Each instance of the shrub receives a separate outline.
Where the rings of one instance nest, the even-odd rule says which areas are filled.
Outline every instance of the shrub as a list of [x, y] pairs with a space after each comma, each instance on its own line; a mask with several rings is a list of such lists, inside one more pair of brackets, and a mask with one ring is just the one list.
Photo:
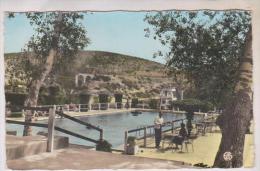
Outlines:
[[86, 94], [80, 94], [79, 96], [79, 100], [81, 104], [88, 104], [90, 99], [90, 96], [92, 95]]
[[12, 106], [13, 105], [17, 105], [22, 106], [24, 105], [24, 102], [26, 98], [27, 94], [15, 93], [5, 93], [6, 102], [10, 102]]
[[132, 136], [129, 136], [127, 139], [127, 144], [129, 144], [131, 146], [135, 146], [136, 144], [136, 137]]
[[121, 94], [117, 94], [113, 95], [115, 96], [115, 102], [119, 103], [123, 103], [122, 102], [123, 95]]
[[23, 117], [22, 112], [12, 112], [10, 116], [10, 117], [15, 118]]
[[113, 150], [111, 148], [112, 146], [108, 141], [104, 140], [103, 141], [99, 141], [96, 146], [96, 151], [112, 152], [111, 151]]
[[132, 101], [132, 106], [131, 104], [132, 108], [136, 108], [138, 103], [139, 103], [138, 98], [133, 98]]
[[181, 100], [173, 101], [173, 105], [174, 107], [178, 107], [181, 110], [188, 111], [186, 112], [193, 111], [191, 112], [199, 111], [199, 110], [203, 112], [206, 112], [213, 109], [213, 104], [209, 102], [199, 101], [201, 100], [195, 99], [183, 99], [185, 100]]
[[108, 95], [106, 94], [99, 94], [99, 103], [108, 103]]
[[158, 107], [159, 99], [150, 99], [149, 103], [149, 107], [152, 109], [157, 109]]

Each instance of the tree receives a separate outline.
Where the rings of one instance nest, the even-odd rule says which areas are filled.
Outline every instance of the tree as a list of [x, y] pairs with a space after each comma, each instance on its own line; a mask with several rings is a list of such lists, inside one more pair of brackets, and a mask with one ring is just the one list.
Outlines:
[[[197, 95], [200, 99], [208, 100], [218, 105], [226, 106], [224, 114], [218, 117], [217, 122], [221, 129], [222, 135], [221, 143], [214, 163], [214, 167], [241, 167], [243, 164], [243, 156], [244, 142], [246, 130], [252, 118], [251, 108], [252, 110], [252, 69], [251, 38], [252, 40], [250, 13], [247, 11], [208, 11], [189, 12], [185, 11], [176, 11], [172, 12], [160, 12], [153, 15], [147, 15], [145, 20], [154, 27], [154, 39], [159, 38], [162, 44], [169, 46], [170, 52], [166, 54], [167, 60], [167, 66], [186, 73], [189, 80], [196, 87]], [[223, 154], [230, 151], [233, 156], [232, 160], [228, 162], [223, 159]]]
[[[27, 73], [30, 77], [31, 81], [29, 85], [28, 96], [25, 102], [25, 106], [32, 107], [37, 106], [38, 97], [40, 88], [46, 80], [46, 78], [49, 78], [51, 74], [54, 74], [71, 62], [79, 50], [84, 48], [89, 43], [89, 39], [86, 36], [86, 31], [84, 27], [80, 24], [78, 20], [82, 19], [84, 15], [74, 12], [70, 13], [56, 12], [51, 12], [39, 13], [34, 12], [32, 13], [27, 13], [26, 15], [34, 29], [35, 33], [31, 38], [26, 47], [25, 53], [23, 53], [25, 58], [27, 59], [25, 63]], [[25, 119], [26, 122], [31, 122], [32, 118], [32, 113], [29, 111], [27, 111]], [[29, 127], [25, 126], [23, 135], [29, 135]]]
[[203, 100], [208, 100], [221, 108], [231, 94], [237, 79], [237, 72], [239, 65], [239, 56], [242, 52], [244, 45], [245, 36], [247, 32], [250, 22], [250, 14], [246, 11], [168, 11], [166, 12], [161, 12], [148, 14], [145, 19], [152, 27], [152, 32], [150, 28], [146, 29], [147, 32], [154, 35], [153, 38], [158, 39], [161, 43], [169, 48], [169, 52], [163, 53], [159, 51], [157, 54], [165, 56], [167, 61], [166, 66], [172, 70], [185, 74], [185, 76], [193, 86], [197, 92], [196, 96]]
[[[223, 167], [227, 168], [234, 167], [243, 167], [243, 155], [245, 136], [248, 127], [252, 118], [252, 67], [253, 63], [252, 56], [252, 28], [248, 32], [246, 40], [246, 44], [245, 48], [244, 53], [241, 57], [240, 61], [239, 74], [239, 78], [236, 84], [233, 98], [230, 102], [226, 107], [224, 114], [220, 115], [218, 118], [217, 123], [221, 129], [222, 135], [221, 143], [215, 159], [214, 166], [217, 167]], [[230, 152], [233, 157], [231, 161], [225, 161], [223, 157], [225, 152]]]

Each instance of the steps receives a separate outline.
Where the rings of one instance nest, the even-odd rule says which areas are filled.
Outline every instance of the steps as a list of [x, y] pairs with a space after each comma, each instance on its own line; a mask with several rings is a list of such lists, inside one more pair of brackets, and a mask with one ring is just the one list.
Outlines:
[[[6, 159], [8, 160], [12, 160], [28, 156], [46, 152], [47, 146], [47, 137], [40, 135], [32, 136], [28, 136], [22, 137], [10, 135], [6, 135]], [[69, 141], [68, 137], [56, 136], [55, 135], [54, 142], [54, 149], [56, 149], [67, 148], [69, 145]]]

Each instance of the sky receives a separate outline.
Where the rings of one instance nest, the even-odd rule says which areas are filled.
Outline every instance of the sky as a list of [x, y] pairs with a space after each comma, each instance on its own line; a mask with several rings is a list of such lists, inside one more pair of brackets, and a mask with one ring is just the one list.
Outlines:
[[[167, 48], [161, 45], [160, 42], [150, 37], [150, 38], [145, 37], [145, 33], [144, 29], [150, 26], [143, 20], [147, 12], [118, 12], [98, 12], [90, 13], [86, 14], [83, 20], [82, 19], [82, 24], [86, 27], [87, 35], [90, 39], [92, 43], [84, 50], [93, 50], [114, 52], [138, 57], [159, 62], [161, 63], [165, 63], [164, 57], [159, 57], [153, 58], [153, 54], [159, 50], [163, 52], [167, 51]], [[15, 17], [10, 19], [6, 17], [4, 25], [5, 26], [4, 31], [4, 43], [5, 53], [17, 52], [21, 52], [21, 50], [25, 45], [33, 34], [34, 32], [27, 19], [24, 14], [20, 14]]]

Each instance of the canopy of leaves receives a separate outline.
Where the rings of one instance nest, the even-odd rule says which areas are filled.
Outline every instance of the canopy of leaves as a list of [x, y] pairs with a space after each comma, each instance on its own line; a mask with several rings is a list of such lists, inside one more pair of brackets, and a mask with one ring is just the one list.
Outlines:
[[[55, 48], [58, 52], [55, 58], [54, 65], [52, 72], [53, 73], [65, 68], [70, 68], [65, 66], [71, 63], [78, 51], [82, 49], [89, 44], [89, 40], [86, 36], [86, 29], [80, 22], [81, 19], [83, 19], [83, 14], [76, 12], [62, 13], [61, 21], [57, 21], [58, 16], [60, 12], [46, 12], [42, 13], [34, 12], [32, 13], [25, 13], [28, 19], [35, 32], [26, 46], [24, 55], [25, 55], [27, 60], [24, 63], [27, 69], [27, 73], [31, 73], [31, 78], [37, 77], [41, 72], [44, 67], [43, 63], [44, 64], [49, 53], [50, 49]], [[55, 26], [58, 26], [58, 36], [55, 36]]]
[[149, 27], [146, 31], [154, 36], [154, 39], [158, 39], [163, 45], [168, 46], [170, 50], [166, 54], [158, 53], [165, 56], [167, 60], [167, 67], [171, 70], [185, 73], [190, 82], [192, 82], [196, 88], [197, 95], [200, 99], [209, 100], [216, 104], [223, 102], [225, 98], [231, 94], [236, 80], [240, 57], [243, 53], [245, 41], [245, 36], [251, 23], [251, 17], [249, 11], [241, 11], [236, 10], [232, 11], [172, 11], [152, 13], [148, 13], [145, 19], [153, 29], [152, 33]]

